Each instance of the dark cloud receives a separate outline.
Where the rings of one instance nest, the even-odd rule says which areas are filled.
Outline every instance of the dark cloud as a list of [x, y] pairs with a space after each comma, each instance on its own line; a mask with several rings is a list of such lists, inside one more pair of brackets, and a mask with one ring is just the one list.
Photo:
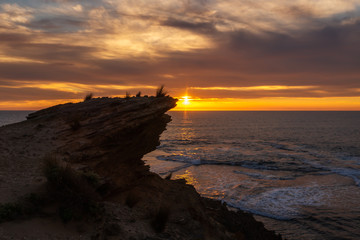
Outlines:
[[30, 80], [43, 81], [48, 81], [49, 83], [53, 81], [62, 82], [85, 82], [94, 83], [99, 79], [94, 79], [91, 74], [83, 70], [85, 69], [79, 69], [73, 66], [66, 65], [60, 64], [51, 64], [29, 63], [23, 62], [25, 63], [0, 63], [0, 79], [11, 80], [9, 79], [15, 80], [26, 81]]
[[[360, 88], [360, 48], [356, 47], [360, 45], [359, 22], [351, 25], [327, 27], [314, 31], [309, 31], [297, 36], [292, 36], [270, 32], [261, 35], [243, 31], [223, 35], [218, 43], [218, 48], [210, 50], [190, 53], [169, 53], [169, 61], [161, 63], [163, 67], [184, 80], [180, 83], [193, 86], [244, 86], [273, 85], [306, 86], [312, 85], [324, 87], [335, 86], [340, 89], [340, 93], [331, 90], [328, 94], [320, 94], [313, 92], [297, 91], [298, 94], [279, 92], [272, 92], [284, 96], [331, 96], [351, 96], [359, 94], [350, 88]], [[243, 97], [241, 93], [233, 91], [232, 96]], [[250, 93], [255, 97], [256, 93]]]
[[149, 74], [155, 70], [156, 71], [157, 70], [152, 68], [155, 66], [146, 61], [144, 61], [140, 59], [136, 60], [132, 59], [133, 60], [96, 60], [92, 62], [98, 68], [97, 70], [99, 74], [106, 73], [104, 74], [113, 75], [121, 75], [119, 76], [136, 75], [145, 76]]
[[0, 90], [0, 101], [7, 101], [16, 99], [17, 100], [45, 100], [68, 99], [73, 99], [82, 98], [84, 94], [76, 94], [69, 92], [52, 90], [26, 87], [20, 88], [11, 88], [1, 87]]
[[329, 26], [319, 30], [307, 32], [297, 37], [292, 37], [288, 35], [271, 32], [268, 32], [264, 35], [260, 36], [243, 31], [241, 32], [232, 33], [230, 37], [230, 43], [229, 48], [244, 52], [248, 52], [252, 54], [255, 52], [263, 54], [265, 56], [271, 56], [276, 55], [294, 57], [304, 57], [305, 55], [311, 57], [318, 54], [318, 55], [327, 57], [330, 55], [337, 57], [343, 53], [359, 54], [359, 49], [348, 48], [349, 44], [356, 42], [360, 42], [360, 22], [352, 25], [346, 26], [333, 27]]
[[44, 18], [36, 20], [31, 21], [30, 23], [24, 25], [26, 26], [33, 29], [39, 29], [44, 30], [47, 32], [75, 32], [82, 28], [86, 26], [86, 21], [70, 18], [60, 17], [56, 17], [58, 18]]
[[10, 44], [20, 44], [25, 42], [29, 42], [32, 38], [27, 35], [23, 34], [11, 33], [2, 33], [4, 32], [0, 33], [0, 44], [5, 44], [3, 43]]
[[163, 25], [187, 30], [199, 33], [213, 33], [217, 32], [214, 23], [208, 22], [194, 22], [196, 23], [180, 20], [179, 20], [172, 18], [170, 18], [163, 22], [162, 23]]
[[97, 51], [97, 48], [92, 47], [78, 46], [74, 46], [68, 43], [64, 42], [64, 44], [56, 43], [35, 43], [37, 42], [52, 36], [44, 33], [33, 34], [31, 37], [27, 34], [8, 34], [0, 33], [0, 46], [3, 52], [10, 56], [15, 57], [20, 57], [34, 60], [35, 61], [43, 61], [48, 63], [52, 62], [56, 62], [65, 61], [69, 64], [76, 62], [82, 61], [84, 59], [89, 59], [92, 53]]

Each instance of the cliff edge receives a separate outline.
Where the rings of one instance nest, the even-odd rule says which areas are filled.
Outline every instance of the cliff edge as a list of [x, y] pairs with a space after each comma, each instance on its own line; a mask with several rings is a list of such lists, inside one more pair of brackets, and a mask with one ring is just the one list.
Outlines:
[[26, 121], [6, 126], [0, 128], [0, 239], [163, 239], [278, 239], [282, 238], [273, 232], [267, 230], [248, 213], [229, 211], [226, 206], [219, 201], [202, 198], [191, 185], [186, 184], [185, 180], [177, 180], [163, 179], [156, 174], [151, 172], [141, 159], [145, 154], [154, 150], [159, 144], [159, 136], [166, 129], [166, 125], [171, 119], [165, 112], [176, 106], [176, 99], [169, 97], [133, 97], [131, 98], [98, 98], [74, 104], [70, 103], [59, 105], [30, 114]]

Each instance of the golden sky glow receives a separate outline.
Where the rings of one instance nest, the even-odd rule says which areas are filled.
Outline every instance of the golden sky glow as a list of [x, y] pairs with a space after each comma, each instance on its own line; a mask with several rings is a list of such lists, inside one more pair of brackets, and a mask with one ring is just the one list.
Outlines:
[[191, 104], [191, 97], [187, 96], [182, 96], [184, 97], [179, 98], [179, 102], [178, 105], [182, 105], [187, 106]]
[[90, 92], [97, 96], [124, 96], [126, 92], [153, 95], [157, 87], [163, 84], [170, 95], [179, 98], [177, 110], [359, 110], [360, 86], [359, 50], [360, 40], [360, 4], [358, 0], [338, 1], [329, 0], [257, 1], [220, 0], [208, 1], [160, 0], [131, 1], [110, 0], [88, 1], [42, 0], [6, 0], [0, 2], [0, 110], [11, 109], [37, 109], [68, 101], [79, 101]]
[[334, 111], [338, 110], [349, 111], [358, 111], [360, 108], [360, 97], [356, 97], [354, 98], [323, 98], [319, 99], [309, 98], [275, 98], [253, 99], [234, 99], [230, 98], [216, 99], [193, 99], [189, 104], [185, 104], [185, 101], [181, 99], [174, 111], [246, 111], [320, 111]]

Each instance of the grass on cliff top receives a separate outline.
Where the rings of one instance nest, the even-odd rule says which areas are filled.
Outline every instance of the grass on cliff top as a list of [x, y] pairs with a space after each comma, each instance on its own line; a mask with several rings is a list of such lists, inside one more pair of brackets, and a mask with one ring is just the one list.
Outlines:
[[164, 97], [168, 94], [167, 93], [164, 89], [164, 85], [161, 85], [156, 91], [156, 97]]
[[[161, 85], [156, 91], [155, 96], [156, 98], [165, 97], [167, 96], [168, 92], [164, 90], [164, 85]], [[130, 92], [126, 91], [125, 98], [126, 99], [130, 99], [131, 97], [131, 96]], [[140, 91], [134, 96], [137, 97], [141, 97], [141, 91]], [[144, 97], [148, 97], [148, 95], [144, 95]]]
[[93, 93], [90, 93], [86, 95], [84, 99], [84, 102], [87, 101], [91, 100], [93, 97]]

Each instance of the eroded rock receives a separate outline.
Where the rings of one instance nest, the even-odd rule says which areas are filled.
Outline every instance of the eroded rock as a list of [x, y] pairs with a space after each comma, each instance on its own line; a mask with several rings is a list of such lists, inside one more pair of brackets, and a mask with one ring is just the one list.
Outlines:
[[[94, 174], [101, 182], [99, 190], [106, 213], [96, 222], [92, 222], [94, 227], [86, 230], [86, 233], [81, 233], [84, 239], [232, 239], [280, 239], [282, 238], [267, 230], [249, 214], [241, 212], [230, 212], [221, 202], [202, 198], [193, 187], [180, 180], [163, 179], [149, 170], [142, 160], [143, 155], [154, 150], [159, 144], [159, 136], [166, 128], [166, 124], [172, 119], [164, 113], [176, 105], [176, 100], [170, 97], [151, 98], [99, 98], [75, 104], [65, 104], [56, 106], [30, 114], [27, 121], [2, 127], [0, 129], [1, 168], [0, 173], [0, 203], [12, 201], [27, 193], [41, 191], [46, 181], [42, 173], [43, 158], [50, 155], [66, 163], [79, 172]], [[47, 233], [45, 228], [40, 235], [30, 236], [41, 240], [46, 235], [48, 239], [56, 239], [56, 231]], [[6, 239], [22, 234], [8, 231], [0, 225], [0, 231]], [[66, 235], [69, 239], [79, 237], [79, 232], [67, 230]], [[23, 224], [30, 224], [29, 219]]]

